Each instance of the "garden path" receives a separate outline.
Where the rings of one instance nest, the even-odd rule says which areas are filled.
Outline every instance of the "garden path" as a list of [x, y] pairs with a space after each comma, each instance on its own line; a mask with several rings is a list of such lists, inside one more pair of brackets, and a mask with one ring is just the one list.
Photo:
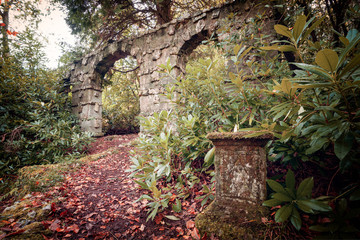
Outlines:
[[[136, 184], [128, 177], [129, 173], [125, 171], [130, 166], [129, 151], [133, 148], [130, 143], [138, 136], [135, 134], [126, 135], [110, 136], [99, 138], [90, 147], [89, 154], [96, 154], [107, 150], [112, 147], [116, 147], [112, 154], [101, 157], [97, 160], [83, 166], [77, 171], [69, 174], [63, 184], [64, 190], [64, 201], [55, 207], [52, 219], [48, 222], [49, 226], [54, 232], [52, 239], [146, 239], [195, 239], [199, 237], [194, 226], [194, 219], [198, 211], [197, 202], [183, 201], [183, 213], [165, 212], [158, 215], [154, 220], [146, 222], [146, 200], [139, 202], [135, 202], [145, 191], [138, 188]], [[182, 220], [174, 221], [166, 218], [165, 215], [174, 215]]]

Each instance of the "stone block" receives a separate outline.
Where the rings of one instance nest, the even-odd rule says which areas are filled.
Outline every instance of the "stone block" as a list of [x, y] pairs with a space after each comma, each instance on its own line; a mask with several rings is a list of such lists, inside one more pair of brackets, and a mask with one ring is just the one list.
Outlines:
[[72, 101], [73, 103], [77, 103], [76, 105], [81, 102], [96, 102], [101, 104], [102, 100], [101, 95], [102, 95], [101, 91], [96, 90], [92, 89], [85, 89], [85, 90], [74, 92], [72, 95]]

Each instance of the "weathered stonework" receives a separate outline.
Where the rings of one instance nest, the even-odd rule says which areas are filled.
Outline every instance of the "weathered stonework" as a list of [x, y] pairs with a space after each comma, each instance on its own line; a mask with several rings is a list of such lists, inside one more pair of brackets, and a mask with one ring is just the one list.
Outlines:
[[260, 227], [260, 220], [266, 210], [261, 205], [266, 198], [266, 153], [264, 147], [272, 136], [266, 135], [250, 138], [244, 137], [252, 132], [239, 132], [237, 133], [212, 133], [207, 136], [214, 144], [216, 148], [215, 159], [216, 195], [215, 201], [202, 213], [196, 217], [196, 225], [200, 232], [209, 234], [214, 233], [222, 239], [252, 239], [258, 237], [258, 231]]
[[[96, 135], [102, 135], [102, 108], [101, 97], [102, 80], [104, 76], [117, 60], [128, 56], [132, 56], [136, 58], [139, 67], [140, 87], [140, 111], [142, 116], [148, 116], [155, 112], [170, 109], [171, 105], [168, 100], [160, 95], [165, 91], [163, 86], [172, 81], [171, 78], [162, 76], [158, 72], [158, 66], [169, 62], [174, 69], [171, 74], [175, 77], [185, 72], [185, 56], [193, 51], [203, 40], [207, 39], [217, 30], [221, 23], [230, 13], [239, 13], [237, 24], [242, 25], [250, 18], [260, 11], [261, 7], [252, 2], [240, 3], [240, 1], [235, 1], [224, 5], [218, 8], [214, 8], [183, 17], [172, 21], [147, 32], [142, 35], [116, 41], [109, 41], [107, 45], [95, 50], [84, 57], [81, 61], [75, 62], [67, 78], [73, 86], [72, 90], [73, 98], [72, 103], [73, 107], [73, 111], [80, 119], [81, 125], [83, 130], [92, 132]], [[250, 6], [257, 6], [255, 9]]]

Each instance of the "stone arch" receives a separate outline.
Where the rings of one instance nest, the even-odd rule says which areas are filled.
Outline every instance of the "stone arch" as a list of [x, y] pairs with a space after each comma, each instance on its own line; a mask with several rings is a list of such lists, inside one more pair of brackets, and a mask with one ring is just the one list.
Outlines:
[[101, 87], [102, 79], [111, 66], [119, 59], [128, 56], [132, 56], [136, 58], [139, 67], [140, 89], [140, 114], [143, 116], [148, 116], [155, 112], [171, 109], [171, 104], [165, 97], [161, 95], [164, 91], [164, 86], [172, 81], [171, 78], [162, 75], [158, 71], [159, 64], [165, 64], [169, 61], [173, 68], [172, 74], [175, 78], [180, 74], [185, 73], [185, 64], [184, 56], [194, 50], [204, 40], [208, 38], [217, 30], [221, 23], [230, 13], [237, 12], [239, 16], [238, 23], [240, 25], [259, 11], [259, 4], [255, 9], [255, 3], [235, 1], [217, 8], [213, 8], [177, 19], [156, 28], [141, 35], [121, 40], [108, 42], [107, 44], [84, 57], [81, 61], [74, 63], [72, 69], [69, 74], [68, 78], [73, 86], [72, 90], [73, 98], [73, 112], [79, 117], [81, 126], [84, 131], [92, 132], [98, 136], [102, 134], [102, 118]]

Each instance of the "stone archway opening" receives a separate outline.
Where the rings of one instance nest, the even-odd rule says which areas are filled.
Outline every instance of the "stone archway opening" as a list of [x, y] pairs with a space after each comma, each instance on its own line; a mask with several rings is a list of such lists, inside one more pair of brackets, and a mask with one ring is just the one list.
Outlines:
[[103, 131], [105, 135], [109, 135], [131, 133], [135, 133], [139, 132], [139, 123], [136, 117], [140, 114], [140, 110], [139, 94], [140, 82], [138, 70], [139, 68], [135, 58], [128, 56], [124, 58], [117, 60], [105, 76], [103, 86], [102, 99], [103, 111], [102, 115], [103, 119]]

